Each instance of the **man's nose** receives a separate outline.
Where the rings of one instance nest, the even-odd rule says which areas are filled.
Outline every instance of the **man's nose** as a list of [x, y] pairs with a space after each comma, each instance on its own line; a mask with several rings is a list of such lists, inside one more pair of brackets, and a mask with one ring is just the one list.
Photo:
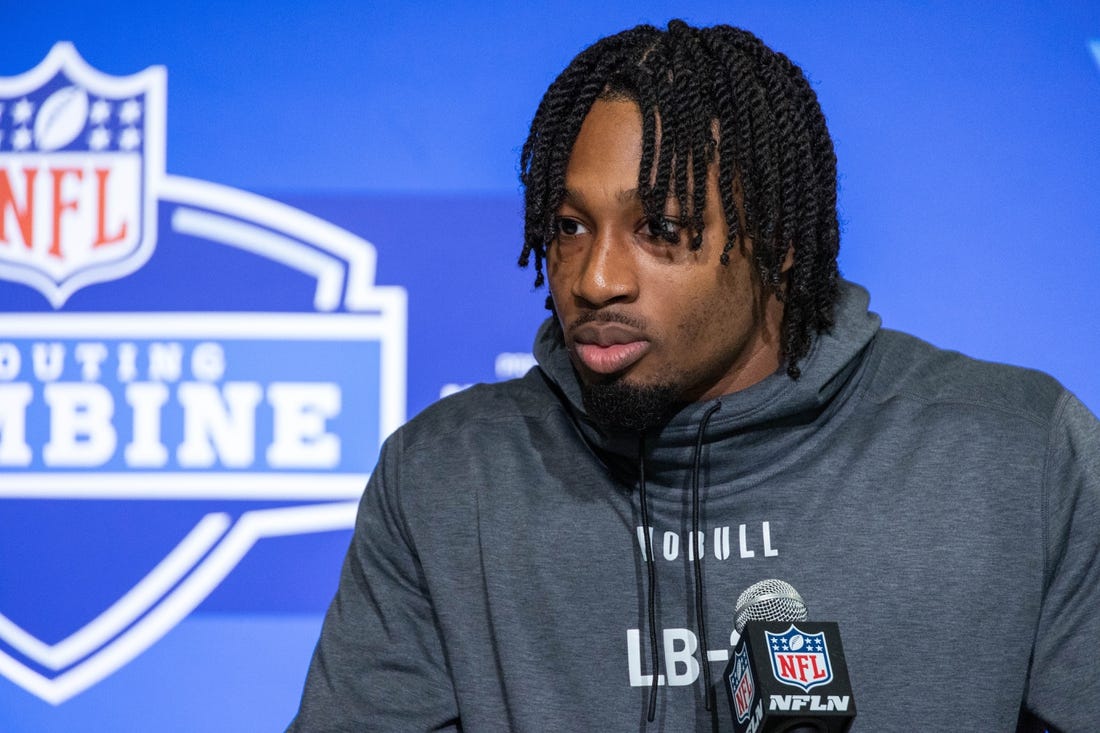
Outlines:
[[572, 294], [591, 307], [600, 307], [619, 302], [632, 302], [638, 295], [638, 286], [632, 245], [629, 238], [610, 230], [597, 234], [587, 252], [582, 266], [573, 284]]

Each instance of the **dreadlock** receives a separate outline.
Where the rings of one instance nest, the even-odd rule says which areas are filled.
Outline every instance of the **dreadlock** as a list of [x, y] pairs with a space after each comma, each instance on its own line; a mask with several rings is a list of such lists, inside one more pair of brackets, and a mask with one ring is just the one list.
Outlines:
[[[745, 238], [751, 239], [753, 260], [762, 287], [785, 303], [780, 348], [790, 377], [799, 378], [798, 362], [809, 352], [812, 336], [831, 328], [839, 292], [837, 263], [839, 232], [836, 208], [836, 157], [817, 98], [798, 66], [747, 31], [728, 26], [696, 28], [674, 19], [665, 31], [645, 24], [603, 39], [581, 52], [549, 87], [536, 112], [520, 159], [520, 176], [525, 192], [525, 235], [519, 265], [526, 267], [534, 255], [535, 287], [542, 286], [548, 246], [555, 237], [555, 218], [563, 198], [565, 168], [582, 123], [596, 99], [630, 99], [638, 104], [642, 117], [642, 149], [638, 185], [645, 216], [658, 224], [670, 195], [676, 198], [681, 212], [687, 212], [692, 249], [701, 247], [706, 187], [689, 183], [706, 180], [708, 167], [718, 155], [718, 185], [729, 237], [720, 258], [728, 266], [730, 250]], [[790, 250], [794, 261], [782, 286], [783, 265]]]

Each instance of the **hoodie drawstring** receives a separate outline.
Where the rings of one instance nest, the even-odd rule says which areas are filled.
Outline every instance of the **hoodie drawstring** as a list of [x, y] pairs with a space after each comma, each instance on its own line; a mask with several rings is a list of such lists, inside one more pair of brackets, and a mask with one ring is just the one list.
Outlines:
[[701, 467], [702, 446], [706, 428], [713, 414], [721, 408], [721, 402], [715, 402], [705, 413], [700, 421], [693, 461], [692, 486], [692, 528], [691, 541], [693, 545], [692, 552], [694, 558], [695, 599], [697, 622], [702, 653], [702, 663], [704, 682], [704, 690], [705, 710], [712, 710], [712, 696], [710, 666], [707, 657], [709, 647], [707, 640], [704, 606], [704, 598], [702, 568], [702, 554], [699, 541], [700, 507], [699, 478]]
[[[707, 655], [708, 646], [705, 621], [703, 581], [701, 568], [702, 554], [699, 550], [700, 497], [699, 484], [702, 448], [706, 428], [711, 418], [721, 407], [721, 402], [715, 402], [704, 414], [700, 422], [693, 459], [692, 486], [692, 527], [691, 540], [694, 559], [695, 600], [697, 623], [703, 657], [702, 664], [705, 687], [704, 691], [705, 709], [710, 711], [712, 707], [711, 677]], [[655, 600], [656, 577], [649, 517], [645, 473], [645, 433], [639, 435], [638, 464], [641, 515], [648, 580], [647, 607], [652, 675], [647, 718], [649, 722], [654, 722], [659, 676], [659, 663]]]
[[639, 449], [638, 453], [639, 469], [640, 504], [648, 579], [647, 608], [651, 655], [652, 682], [650, 692], [648, 710], [648, 721], [653, 723], [655, 716], [656, 697], [658, 690], [658, 678], [659, 662], [655, 621], [655, 569], [654, 565], [650, 522], [648, 512], [645, 473], [645, 433], [639, 435]]

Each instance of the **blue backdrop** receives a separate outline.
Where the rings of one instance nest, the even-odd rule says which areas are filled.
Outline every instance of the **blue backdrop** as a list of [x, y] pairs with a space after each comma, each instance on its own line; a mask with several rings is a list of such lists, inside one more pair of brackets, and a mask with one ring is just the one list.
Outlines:
[[[354, 503], [386, 432], [450, 390], [523, 373], [545, 296], [517, 266], [521, 226], [516, 157], [540, 94], [572, 56], [595, 38], [640, 22], [725, 22], [746, 27], [802, 65], [817, 89], [836, 141], [841, 175], [842, 273], [868, 287], [885, 324], [979, 357], [1043, 368], [1100, 411], [1100, 287], [1100, 7], [1094, 2], [1002, 4], [844, 2], [609, 2], [598, 3], [237, 3], [3, 3], [0, 58], [0, 340], [0, 729], [26, 731], [237, 731], [282, 729], [292, 714], [347, 542]], [[24, 77], [65, 40], [94, 72], [58, 52], [56, 75]], [[154, 65], [167, 70], [160, 93], [154, 76], [127, 90], [106, 77], [128, 77]], [[101, 199], [99, 231], [119, 242], [99, 248], [73, 221], [95, 228]], [[64, 258], [46, 250], [64, 240]], [[112, 141], [97, 149], [95, 129]]]

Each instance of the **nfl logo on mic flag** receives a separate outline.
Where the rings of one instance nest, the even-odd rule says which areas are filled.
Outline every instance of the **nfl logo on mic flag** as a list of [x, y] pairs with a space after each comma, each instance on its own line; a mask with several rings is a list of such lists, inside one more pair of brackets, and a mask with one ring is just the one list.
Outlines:
[[734, 705], [735, 718], [740, 723], [745, 723], [750, 715], [751, 707], [755, 692], [746, 649], [742, 647], [735, 653], [731, 672], [728, 680]]
[[812, 688], [829, 683], [833, 678], [828, 649], [824, 633], [808, 634], [792, 625], [787, 631], [781, 634], [765, 633], [768, 644], [773, 675], [776, 679], [798, 687], [808, 692]]
[[[167, 70], [159, 66], [118, 78], [93, 69], [69, 43], [60, 43], [30, 72], [0, 79], [0, 284], [14, 311], [0, 314], [0, 671], [0, 679], [56, 706], [103, 681], [157, 643], [214, 594], [253, 547], [270, 538], [350, 529], [363, 486], [386, 436], [404, 422], [407, 295], [402, 287], [375, 285], [375, 246], [348, 231], [285, 204], [222, 185], [165, 174]], [[216, 611], [227, 614], [295, 612], [294, 600], [258, 593], [242, 579], [234, 590], [221, 589]], [[266, 543], [262, 555], [272, 566], [248, 576], [270, 586], [301, 559], [279, 556], [278, 543]]]

